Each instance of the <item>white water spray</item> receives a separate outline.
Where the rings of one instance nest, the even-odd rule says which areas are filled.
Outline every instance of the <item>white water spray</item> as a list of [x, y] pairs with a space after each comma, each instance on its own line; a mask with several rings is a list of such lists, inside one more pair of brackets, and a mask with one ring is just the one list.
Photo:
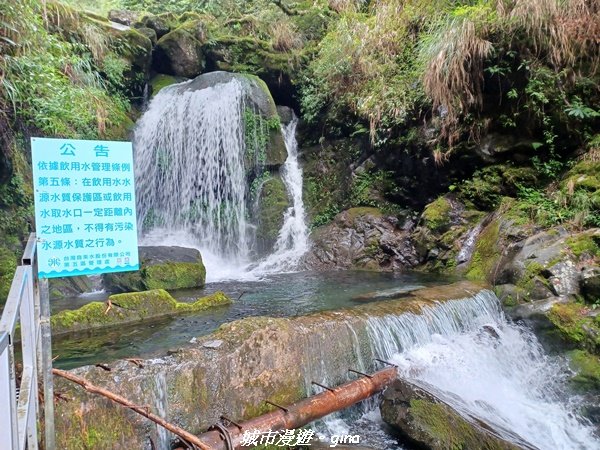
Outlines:
[[[506, 439], [511, 440], [516, 435], [539, 449], [600, 449], [600, 444], [589, 423], [577, 413], [578, 398], [567, 392], [567, 381], [569, 370], [564, 359], [547, 355], [533, 334], [528, 330], [506, 320], [496, 296], [490, 291], [482, 291], [471, 298], [443, 302], [436, 306], [423, 308], [420, 314], [407, 313], [367, 318], [367, 330], [371, 347], [369, 357], [378, 357], [398, 364], [401, 376], [415, 384], [424, 386], [459, 411], [484, 420]], [[354, 423], [339, 421], [339, 414], [324, 421], [328, 434], [338, 434], [349, 430], [351, 434], [368, 428], [371, 434], [383, 433], [373, 417], [373, 403], [364, 404], [363, 417]]]

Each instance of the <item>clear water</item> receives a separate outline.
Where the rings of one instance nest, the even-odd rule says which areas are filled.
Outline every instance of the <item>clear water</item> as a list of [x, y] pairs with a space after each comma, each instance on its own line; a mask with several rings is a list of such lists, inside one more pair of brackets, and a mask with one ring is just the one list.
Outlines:
[[[179, 301], [193, 301], [202, 296], [221, 290], [234, 300], [234, 304], [198, 314], [160, 320], [149, 324], [133, 325], [55, 339], [53, 343], [53, 354], [59, 356], [55, 363], [56, 367], [69, 368], [130, 357], [147, 357], [164, 353], [170, 349], [175, 349], [187, 344], [192, 338], [208, 334], [224, 323], [250, 316], [264, 316], [283, 317], [301, 315], [319, 311], [337, 309], [359, 304], [352, 297], [372, 292], [400, 287], [406, 288], [439, 284], [445, 280], [437, 276], [418, 274], [398, 274], [363, 272], [301, 272], [269, 275], [257, 281], [228, 281], [208, 284], [203, 290], [181, 290], [171, 292]], [[91, 301], [105, 301], [107, 293], [98, 293], [95, 297], [89, 296], [51, 301], [53, 313], [65, 309], [76, 309]]]

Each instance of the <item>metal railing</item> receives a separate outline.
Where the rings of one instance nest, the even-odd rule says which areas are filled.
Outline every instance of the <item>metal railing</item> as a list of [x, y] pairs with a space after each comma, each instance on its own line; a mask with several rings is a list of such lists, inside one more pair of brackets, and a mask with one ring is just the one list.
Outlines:
[[[38, 391], [38, 381], [40, 374], [44, 383], [45, 411], [45, 449], [54, 449], [53, 394], [51, 372], [50, 332], [49, 321], [49, 307], [47, 293], [47, 280], [42, 280], [43, 286], [42, 290], [37, 282], [36, 255], [36, 235], [31, 233], [22, 260], [22, 264], [17, 267], [0, 322], [0, 450], [38, 450], [38, 421], [40, 417]], [[16, 358], [15, 349], [20, 344], [20, 358]], [[20, 380], [18, 372], [20, 368]]]

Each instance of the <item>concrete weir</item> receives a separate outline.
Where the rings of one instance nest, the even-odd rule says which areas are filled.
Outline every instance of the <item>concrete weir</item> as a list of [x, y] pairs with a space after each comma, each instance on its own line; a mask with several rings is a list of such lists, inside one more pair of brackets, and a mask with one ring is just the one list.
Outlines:
[[[274, 409], [266, 400], [285, 407], [315, 392], [311, 380], [334, 387], [349, 380], [348, 368], [368, 372], [380, 367], [374, 361], [430, 335], [451, 328], [457, 331], [480, 324], [471, 324], [470, 319], [482, 308], [496, 308], [497, 304], [485, 303], [480, 297], [486, 286], [469, 282], [459, 283], [414, 291], [402, 299], [371, 303], [351, 308], [290, 318], [255, 317], [224, 324], [215, 333], [197, 339], [195, 343], [167, 356], [146, 360], [139, 364], [121, 360], [110, 364], [111, 371], [91, 366], [74, 369], [74, 373], [125, 397], [139, 405], [146, 405], [154, 413], [190, 432], [199, 435], [225, 415], [235, 421], [243, 421]], [[65, 400], [56, 404], [57, 448], [68, 449], [95, 448], [111, 448], [168, 449], [171, 436], [134, 412], [88, 393], [66, 380], [57, 379], [55, 389]]]

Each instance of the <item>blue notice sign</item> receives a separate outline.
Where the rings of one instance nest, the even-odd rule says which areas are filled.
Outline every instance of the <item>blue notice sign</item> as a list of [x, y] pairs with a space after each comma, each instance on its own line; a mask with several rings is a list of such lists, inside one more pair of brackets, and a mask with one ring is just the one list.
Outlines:
[[129, 142], [96, 141], [42, 138], [32, 138], [32, 159], [36, 228], [38, 240], [38, 270], [40, 278], [52, 278], [138, 270], [139, 266], [138, 253], [132, 146]]

